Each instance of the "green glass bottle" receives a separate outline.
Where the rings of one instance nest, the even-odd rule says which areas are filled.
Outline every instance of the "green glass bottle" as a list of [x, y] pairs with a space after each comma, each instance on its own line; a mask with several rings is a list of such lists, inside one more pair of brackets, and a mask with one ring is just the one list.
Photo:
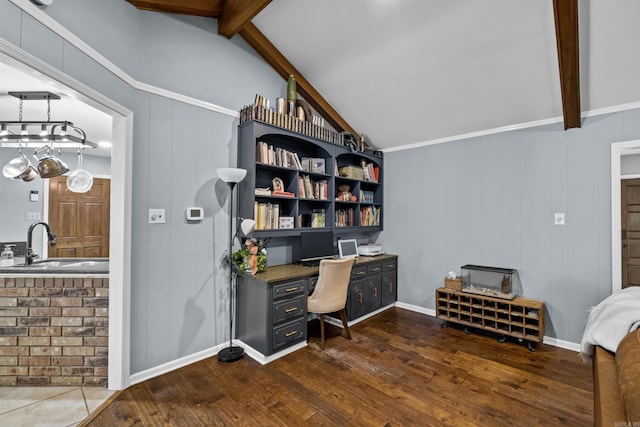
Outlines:
[[296, 82], [293, 75], [290, 75], [288, 79], [287, 86], [287, 90], [288, 112], [290, 116], [294, 116], [296, 108], [295, 109], [295, 104], [297, 97], [296, 86]]

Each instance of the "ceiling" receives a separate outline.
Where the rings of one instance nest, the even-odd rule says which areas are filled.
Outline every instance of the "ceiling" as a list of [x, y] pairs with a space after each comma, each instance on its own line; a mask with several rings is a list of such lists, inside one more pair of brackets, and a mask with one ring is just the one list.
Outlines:
[[[420, 143], [552, 118], [563, 118], [563, 109], [552, 0], [459, 0], [455, 1], [413, 0], [277, 0], [266, 7], [251, 21], [305, 77], [355, 130], [367, 135], [373, 145], [381, 149]], [[580, 103], [582, 112], [640, 101], [640, 50], [636, 47], [640, 36], [640, 2], [633, 0], [579, 0], [578, 5], [579, 33]]]
[[[294, 69], [298, 82], [299, 94], [307, 99], [319, 99], [315, 109], [338, 118], [339, 127], [366, 135], [369, 144], [379, 149], [389, 149], [462, 137], [470, 134], [552, 119], [563, 120], [563, 103], [554, 18], [554, 0], [462, 0], [452, 1], [420, 0], [192, 0], [186, 8], [180, 0], [128, 0], [138, 8], [211, 17], [218, 21], [218, 31], [228, 37], [242, 37], [255, 47], [255, 38], [263, 37], [257, 45], [273, 45], [267, 49], [275, 59], [268, 60], [283, 77]], [[640, 52], [635, 41], [640, 40], [640, 3], [636, 0], [578, 0], [579, 51], [578, 112], [601, 111], [640, 101]], [[72, 97], [63, 96], [63, 100], [52, 102], [52, 119], [69, 120], [84, 129], [91, 141], [110, 140], [111, 117], [86, 105], [82, 109]], [[7, 90], [46, 90], [64, 94], [64, 88], [58, 88], [45, 78], [7, 68], [0, 56], [0, 120], [17, 119], [17, 99], [6, 95]], [[25, 102], [25, 119], [44, 120], [46, 110], [36, 101]]]
[[[219, 34], [231, 37], [237, 33], [246, 40], [285, 78], [287, 68], [303, 80], [303, 90], [317, 93], [345, 124], [344, 128], [366, 134], [370, 144], [382, 149], [425, 143], [545, 120], [564, 121], [566, 129], [581, 126], [580, 113], [614, 109], [621, 105], [640, 101], [640, 52], [635, 44], [640, 38], [640, 2], [633, 0], [458, 0], [454, 1], [418, 0], [193, 0], [186, 9], [178, 0], [128, 0], [141, 9], [217, 17]], [[571, 16], [568, 20], [558, 19], [559, 35], [556, 40], [554, 3], [559, 16]], [[567, 110], [574, 112], [573, 124], [567, 125]], [[559, 62], [557, 43], [562, 46]]]
[[[88, 140], [96, 143], [112, 141], [112, 117], [105, 113], [79, 100], [71, 89], [20, 63], [5, 55], [0, 54], [0, 115], [0, 121], [18, 121], [19, 115], [19, 99], [7, 93], [9, 92], [38, 91], [46, 91], [58, 95], [60, 99], [51, 101], [51, 121], [70, 121], [85, 131]], [[22, 121], [47, 121], [47, 100], [24, 100], [23, 105]], [[110, 148], [88, 148], [84, 154], [110, 156]], [[74, 151], [78, 149], [66, 149], [62, 151]]]

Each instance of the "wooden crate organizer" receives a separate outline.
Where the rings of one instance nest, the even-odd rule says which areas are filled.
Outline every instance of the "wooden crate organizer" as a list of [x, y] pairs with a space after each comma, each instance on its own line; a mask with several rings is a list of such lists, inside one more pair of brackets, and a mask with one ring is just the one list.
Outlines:
[[436, 291], [436, 311], [437, 317], [445, 321], [481, 329], [497, 333], [502, 335], [501, 342], [508, 336], [528, 341], [530, 351], [535, 351], [535, 345], [531, 344], [543, 342], [544, 334], [544, 303], [536, 300], [519, 297], [509, 300], [467, 293], [456, 290], [439, 287]]

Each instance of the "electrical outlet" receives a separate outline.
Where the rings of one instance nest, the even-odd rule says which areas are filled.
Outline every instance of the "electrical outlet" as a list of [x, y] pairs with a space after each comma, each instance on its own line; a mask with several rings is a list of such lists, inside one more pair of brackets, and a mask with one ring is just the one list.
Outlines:
[[565, 225], [565, 214], [563, 213], [555, 213], [554, 216], [554, 225]]
[[149, 223], [152, 224], [162, 224], [166, 222], [165, 219], [165, 209], [149, 209]]
[[25, 219], [28, 220], [39, 220], [41, 219], [41, 215], [40, 212], [26, 212], [25, 215]]

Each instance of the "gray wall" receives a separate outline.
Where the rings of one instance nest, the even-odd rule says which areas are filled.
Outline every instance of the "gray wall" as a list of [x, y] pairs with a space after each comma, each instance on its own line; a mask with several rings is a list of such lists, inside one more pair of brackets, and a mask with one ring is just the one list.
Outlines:
[[[135, 90], [33, 19], [7, 0], [0, 0], [0, 14], [4, 22], [0, 27], [0, 36], [124, 106], [134, 112], [131, 323], [131, 374], [136, 373], [225, 342], [228, 338], [227, 282], [218, 264], [227, 245], [228, 188], [217, 180], [216, 168], [236, 165], [236, 118]], [[45, 12], [139, 81], [149, 83], [236, 110], [252, 102], [256, 92], [273, 99], [284, 92], [284, 83], [247, 45], [237, 38], [231, 41], [217, 35], [216, 20], [139, 11], [123, 0], [56, 0]], [[194, 205], [204, 206], [206, 219], [198, 224], [185, 224], [184, 208]], [[148, 225], [147, 208], [166, 208], [167, 223], [163, 225]]]
[[[399, 254], [399, 301], [433, 309], [435, 289], [441, 286], [446, 273], [468, 263], [518, 269], [522, 285], [522, 295], [544, 301], [547, 309], [546, 335], [571, 342], [580, 342], [587, 316], [587, 309], [611, 294], [611, 270], [610, 143], [640, 138], [640, 109], [584, 119], [581, 128], [564, 131], [562, 123], [389, 153], [385, 154], [385, 228], [380, 237], [386, 251]], [[554, 212], [565, 212], [566, 226], [554, 226]]]

